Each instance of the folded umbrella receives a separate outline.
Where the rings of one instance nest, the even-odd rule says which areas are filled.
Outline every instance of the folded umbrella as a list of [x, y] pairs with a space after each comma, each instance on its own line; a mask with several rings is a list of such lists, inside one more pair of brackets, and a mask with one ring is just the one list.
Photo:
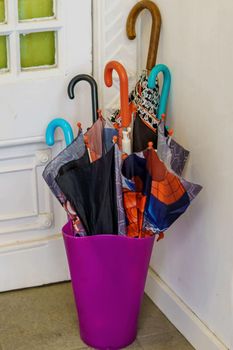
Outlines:
[[89, 164], [89, 158], [85, 146], [82, 132], [80, 131], [77, 137], [73, 140], [73, 132], [71, 127], [69, 123], [63, 119], [58, 118], [51, 121], [47, 127], [46, 132], [46, 143], [51, 147], [54, 143], [54, 134], [57, 127], [60, 127], [63, 131], [65, 138], [67, 147], [58, 154], [45, 168], [42, 175], [44, 179], [50, 188], [53, 193], [66, 211], [69, 218], [72, 221], [75, 233], [82, 235], [85, 235], [84, 229], [74, 209], [69, 201], [65, 195], [56, 183], [55, 179], [61, 166], [67, 164], [68, 162], [75, 161], [81, 166], [85, 164]]
[[110, 149], [107, 153], [97, 160], [89, 165], [80, 167], [73, 164], [68, 170], [63, 167], [60, 170], [56, 178], [56, 182], [62, 191], [66, 196], [78, 215], [86, 232], [88, 235], [101, 234], [118, 234], [117, 194], [116, 193], [115, 168], [115, 145]]
[[181, 176], [190, 151], [187, 150], [173, 139], [170, 135], [173, 134], [169, 130], [169, 128], [165, 126], [165, 115], [168, 98], [169, 94], [170, 86], [170, 73], [168, 68], [164, 65], [156, 65], [152, 70], [149, 76], [148, 85], [150, 88], [154, 88], [156, 84], [158, 75], [161, 71], [163, 74], [163, 86], [161, 95], [160, 104], [158, 110], [158, 114], [160, 121], [157, 131], [158, 138], [157, 141], [157, 148], [158, 154], [161, 160], [165, 162], [166, 166], [174, 171], [177, 175]]
[[[148, 234], [161, 234], [170, 227], [173, 222], [178, 219], [178, 217], [184, 213], [192, 201], [200, 191], [202, 187], [198, 185], [190, 183], [168, 170], [164, 163], [162, 162], [150, 143], [149, 147], [145, 152], [131, 155], [124, 160], [122, 168], [123, 182], [124, 191], [123, 194], [128, 196], [130, 192], [141, 196], [140, 208], [140, 216], [138, 216], [139, 227], [138, 236], [142, 237]], [[126, 208], [126, 213], [128, 221], [127, 233], [131, 236], [131, 226], [135, 223]]]
[[[167, 102], [169, 94], [171, 81], [171, 75], [169, 70], [167, 66], [160, 64], [154, 67], [152, 71], [153, 71], [153, 75], [150, 81], [153, 80], [153, 84], [148, 85], [147, 89], [155, 89], [157, 82], [157, 77], [159, 73], [163, 73], [163, 85], [159, 104], [157, 108], [156, 115], [158, 122], [154, 123], [152, 116], [146, 115], [142, 116], [140, 112], [140, 104], [138, 101], [137, 106], [139, 106], [137, 110], [137, 115], [134, 122], [133, 133], [133, 152], [139, 152], [146, 149], [148, 142], [155, 142], [155, 146], [157, 149], [158, 126], [162, 119], [162, 117], [166, 112]], [[151, 74], [148, 78], [150, 79]]]
[[158, 48], [161, 25], [161, 15], [158, 7], [154, 2], [147, 0], [143, 0], [136, 3], [131, 10], [128, 16], [126, 26], [126, 32], [129, 39], [133, 41], [136, 37], [136, 22], [139, 15], [145, 8], [151, 13], [152, 19], [152, 24], [150, 37], [150, 41], [147, 59], [146, 70], [143, 71], [134, 89], [130, 95], [130, 101], [135, 105], [136, 113], [133, 130], [133, 151], [136, 152], [146, 149], [148, 141], [152, 141], [156, 149], [157, 141], [157, 128], [160, 120], [157, 113], [160, 102], [158, 79], [152, 90], [148, 86], [148, 76], [152, 68], [155, 66]]
[[[97, 116], [98, 118], [92, 126], [88, 130], [85, 134], [85, 137], [87, 137], [89, 150], [90, 150], [92, 161], [94, 161], [100, 158], [108, 151], [112, 148], [114, 136], [118, 136], [118, 131], [114, 128], [108, 120], [106, 122], [102, 115], [101, 110], [99, 110], [98, 97], [98, 87], [96, 82], [93, 77], [87, 76], [89, 77], [85, 79], [90, 83], [92, 90], [92, 106], [94, 106], [93, 113], [93, 120], [95, 120]], [[118, 223], [118, 235], [125, 235], [126, 232], [125, 227], [125, 215], [123, 206], [122, 197], [121, 174], [120, 175], [121, 159], [119, 149], [115, 146], [115, 177], [116, 187], [117, 201]], [[123, 69], [120, 68], [120, 77], [123, 76], [123, 82], [120, 84], [121, 96], [125, 96], [124, 94], [127, 89], [128, 92], [128, 88], [125, 84], [126, 79], [127, 81], [127, 76]], [[80, 81], [83, 75], [80, 75], [72, 79], [68, 91], [72, 97], [75, 84], [75, 82]], [[127, 116], [127, 105], [125, 109], [125, 103], [124, 99], [120, 101], [123, 105], [122, 108], [124, 121]], [[109, 62], [106, 67], [106, 72], [108, 71], [110, 74], [109, 67], [113, 65]]]
[[[74, 141], [72, 129], [68, 122], [63, 119], [59, 119], [57, 118], [50, 122], [46, 130], [46, 143], [51, 146], [54, 144], [54, 132], [57, 127], [61, 127], [64, 133], [67, 147], [58, 154], [46, 167], [43, 173], [44, 178], [54, 194], [63, 206], [65, 202], [65, 197], [64, 195], [57, 185], [55, 178], [57, 176], [59, 168], [67, 163], [73, 161], [78, 161], [80, 158], [80, 166], [84, 162], [89, 164], [87, 148], [89, 147], [89, 149], [92, 160], [97, 159], [102, 156], [102, 139], [104, 123], [102, 119], [98, 118], [91, 128], [85, 134], [86, 138], [84, 138], [80, 123], [79, 122], [78, 134]], [[94, 79], [87, 75], [78, 75], [71, 80], [68, 87], [68, 94], [72, 99], [74, 96], [74, 88], [76, 83], [82, 80], [88, 81], [91, 86], [92, 96], [92, 103], [93, 120], [96, 120], [98, 104], [98, 98], [97, 85]]]
[[[83, 142], [83, 138], [81, 135], [76, 139], [74, 144], [72, 144], [73, 140], [74, 140], [73, 133], [72, 129], [69, 123], [65, 120], [60, 118], [56, 118], [49, 123], [46, 129], [46, 144], [50, 146], [54, 146], [54, 136], [56, 128], [61, 128], [63, 132], [65, 138], [66, 146], [73, 149], [75, 146], [75, 151], [76, 149], [75, 143], [78, 143], [79, 157], [83, 155], [85, 151], [84, 143]], [[47, 183], [54, 195], [55, 195], [62, 205], [65, 203], [65, 199], [64, 195], [57, 185], [54, 179], [57, 174], [59, 167], [67, 162], [67, 152], [67, 148], [66, 148], [56, 156], [45, 168], [42, 175], [44, 179]], [[72, 156], [69, 156], [68, 160], [72, 160], [75, 159], [76, 152], [68, 152]]]

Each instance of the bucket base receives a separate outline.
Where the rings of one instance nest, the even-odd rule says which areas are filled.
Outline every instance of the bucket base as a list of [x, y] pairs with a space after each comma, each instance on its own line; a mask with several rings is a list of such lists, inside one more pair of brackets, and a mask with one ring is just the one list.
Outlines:
[[136, 340], [137, 332], [134, 337], [130, 340], [125, 343], [116, 345], [112, 346], [112, 347], [108, 345], [104, 346], [98, 346], [98, 344], [95, 344], [91, 343], [87, 340], [81, 336], [82, 341], [87, 345], [92, 348], [96, 350], [118, 350], [123, 349], [127, 347], [133, 343]]

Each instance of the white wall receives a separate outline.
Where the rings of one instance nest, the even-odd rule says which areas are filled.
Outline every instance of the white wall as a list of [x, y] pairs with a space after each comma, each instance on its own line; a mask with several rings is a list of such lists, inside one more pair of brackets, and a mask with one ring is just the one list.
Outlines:
[[[168, 64], [172, 73], [172, 84], [168, 112], [168, 119], [175, 131], [174, 138], [192, 152], [185, 173], [186, 178], [203, 185], [204, 189], [191, 206], [186, 214], [178, 220], [166, 234], [165, 239], [155, 247], [151, 266], [166, 283], [228, 348], [233, 348], [232, 338], [233, 328], [232, 316], [233, 306], [233, 211], [232, 207], [233, 189], [233, 70], [233, 0], [156, 0], [161, 11], [163, 24], [157, 63]], [[143, 19], [145, 53], [147, 52], [150, 15], [145, 13]]]

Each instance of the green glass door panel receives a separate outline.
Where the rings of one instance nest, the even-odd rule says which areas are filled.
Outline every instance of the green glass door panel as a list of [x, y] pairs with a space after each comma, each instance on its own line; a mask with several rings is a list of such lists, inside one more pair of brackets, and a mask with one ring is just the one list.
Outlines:
[[0, 0], [0, 23], [4, 23], [5, 21], [5, 2], [4, 0]]
[[0, 69], [4, 69], [8, 68], [7, 57], [7, 37], [5, 36], [0, 36]]
[[18, 0], [18, 14], [19, 20], [24, 20], [36, 18], [51, 17], [55, 16], [54, 15], [54, 7], [53, 0]]
[[25, 68], [42, 66], [46, 65], [47, 66], [51, 66], [55, 65], [56, 61], [56, 49], [55, 40], [56, 34], [53, 30], [48, 32], [42, 32], [26, 34], [20, 34], [20, 50], [21, 64], [21, 68]]

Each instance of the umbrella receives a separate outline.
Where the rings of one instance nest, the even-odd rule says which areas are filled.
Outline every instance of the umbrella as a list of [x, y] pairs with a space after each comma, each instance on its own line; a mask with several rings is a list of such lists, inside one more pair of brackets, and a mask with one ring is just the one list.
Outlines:
[[[44, 178], [54, 194], [67, 212], [69, 217], [72, 221], [75, 231], [83, 234], [83, 228], [80, 223], [78, 216], [71, 204], [57, 184], [55, 179], [58, 174], [59, 169], [64, 166], [63, 170], [68, 169], [73, 166], [81, 166], [86, 165], [102, 156], [102, 138], [104, 123], [101, 116], [96, 120], [98, 114], [97, 112], [98, 108], [98, 96], [97, 85], [94, 79], [90, 76], [82, 74], [72, 79], [68, 87], [68, 94], [72, 99], [74, 96], [74, 88], [76, 83], [82, 80], [88, 81], [91, 86], [92, 98], [92, 104], [93, 120], [97, 121], [88, 130], [83, 136], [80, 122], [78, 123], [79, 129], [78, 135], [73, 141], [73, 133], [69, 123], [64, 120], [62, 124], [60, 119], [55, 119], [48, 125], [46, 133], [46, 140], [49, 145], [53, 145], [54, 141], [50, 143], [50, 140], [54, 140], [54, 132], [57, 127], [61, 126], [64, 130], [67, 147], [56, 157], [48, 164], [43, 173]], [[72, 133], [72, 137], [68, 136]]]
[[[157, 109], [156, 116], [159, 122], [155, 123], [153, 118], [147, 113], [142, 116], [141, 109], [141, 105], [139, 101], [137, 102], [138, 110], [137, 115], [134, 122], [133, 133], [133, 148], [134, 152], [139, 152], [147, 148], [148, 141], [155, 142], [155, 147], [157, 144], [158, 126], [163, 116], [166, 112], [167, 102], [169, 94], [171, 81], [171, 75], [168, 67], [162, 64], [158, 64], [153, 69], [153, 87], [149, 86], [150, 90], [152, 90], [156, 88], [158, 74], [161, 73], [163, 74], [163, 85], [159, 104]], [[140, 98], [145, 101], [145, 96], [143, 94]]]
[[170, 86], [170, 73], [168, 68], [164, 65], [156, 65], [152, 70], [149, 76], [148, 80], [148, 84], [149, 88], [154, 88], [156, 84], [158, 75], [161, 71], [163, 74], [163, 85], [158, 112], [159, 119], [161, 120], [158, 126], [157, 133], [158, 134], [157, 147], [158, 154], [161, 160], [165, 162], [166, 166], [174, 171], [176, 174], [181, 176], [190, 151], [187, 150], [172, 138], [169, 136], [172, 134], [169, 130], [169, 128], [165, 126], [165, 115]]
[[[100, 158], [108, 151], [112, 148], [113, 144], [113, 138], [119, 134], [108, 121], [105, 121], [100, 110], [98, 108], [98, 89], [97, 84], [93, 77], [86, 75], [80, 74], [72, 79], [68, 87], [68, 93], [70, 97], [74, 97], [74, 88], [76, 83], [82, 80], [88, 81], [91, 86], [92, 98], [92, 103], [93, 121], [96, 120], [94, 124], [88, 130], [85, 134], [86, 138], [87, 136], [88, 147], [90, 151], [92, 162]], [[115, 149], [115, 177], [116, 187], [117, 201], [118, 223], [118, 233], [121, 235], [125, 235], [125, 217], [122, 199], [121, 182], [121, 178], [120, 171], [121, 161], [119, 151]], [[125, 92], [127, 90], [128, 95], [128, 88], [124, 83], [121, 87], [121, 93], [123, 97]], [[123, 69], [120, 69], [124, 81], [127, 80], [127, 76]], [[124, 119], [126, 115], [125, 110], [125, 106], [122, 107]], [[106, 71], [110, 66], [110, 62], [106, 67]], [[117, 65], [117, 67], [121, 64]]]
[[67, 147], [58, 154], [45, 168], [42, 175], [44, 179], [50, 188], [53, 193], [67, 212], [68, 216], [72, 221], [75, 232], [84, 235], [84, 230], [77, 215], [72, 206], [65, 195], [61, 190], [57, 184], [55, 179], [61, 166], [66, 164], [70, 161], [79, 161], [79, 165], [88, 164], [89, 160], [85, 146], [82, 132], [80, 131], [75, 139], [73, 139], [73, 132], [71, 127], [69, 123], [63, 119], [58, 118], [51, 121], [48, 125], [46, 131], [46, 143], [51, 147], [54, 143], [54, 134], [57, 127], [60, 127], [63, 131], [65, 138]]
[[[118, 141], [119, 147], [123, 152], [128, 154], [131, 153], [131, 146], [129, 142], [127, 136], [126, 139], [123, 135], [128, 132], [127, 129], [131, 122], [131, 112], [129, 107], [128, 98], [128, 79], [126, 71], [122, 64], [116, 61], [111, 61], [106, 64], [104, 72], [104, 78], [106, 86], [111, 87], [113, 83], [112, 78], [113, 70], [117, 71], [120, 81], [120, 108], [121, 124], [118, 128]], [[126, 234], [125, 221], [125, 214], [123, 204], [122, 188], [121, 167], [121, 155], [118, 150], [116, 153], [117, 165], [116, 179], [117, 191], [118, 210], [119, 234]], [[104, 139], [107, 150], [110, 146], [110, 137], [114, 138], [116, 135], [116, 131], [111, 123], [107, 121], [105, 126], [104, 133]]]
[[49, 123], [46, 130], [46, 143], [51, 147], [54, 143], [54, 134], [57, 127], [60, 127], [63, 131], [66, 142], [67, 147], [63, 150], [53, 159], [48, 164], [45, 168], [42, 175], [44, 179], [47, 183], [51, 190], [63, 206], [66, 200], [64, 195], [57, 185], [55, 179], [60, 167], [68, 162], [82, 158], [87, 153], [86, 150], [82, 132], [79, 132], [78, 136], [73, 140], [73, 132], [71, 127], [69, 123], [63, 119], [57, 118]]
[[152, 141], [155, 147], [157, 146], [157, 128], [161, 118], [157, 115], [157, 111], [160, 104], [159, 87], [157, 80], [153, 89], [148, 88], [148, 76], [151, 70], [155, 65], [157, 54], [161, 24], [161, 17], [160, 12], [156, 4], [151, 1], [145, 0], [135, 3], [135, 5], [131, 10], [128, 16], [126, 26], [127, 37], [131, 40], [135, 39], [136, 35], [135, 27], [137, 19], [141, 11], [145, 9], [149, 10], [152, 16], [152, 25], [150, 37], [150, 43], [148, 53], [146, 68], [142, 73], [134, 89], [131, 93], [129, 97], [130, 102], [135, 106], [136, 112], [133, 128], [133, 151], [136, 152], [143, 150], [147, 147], [148, 141]]
[[74, 164], [68, 169], [61, 168], [56, 178], [57, 183], [72, 205], [81, 221], [87, 234], [89, 235], [98, 234], [118, 234], [117, 196], [116, 193], [115, 170], [115, 145], [113, 145], [111, 149], [103, 156], [89, 165], [80, 167]]
[[[83, 135], [80, 122], [78, 123], [79, 129], [77, 137], [73, 141], [73, 133], [71, 127], [67, 121], [59, 119], [55, 119], [49, 123], [46, 132], [46, 143], [51, 146], [54, 144], [54, 132], [57, 127], [61, 127], [64, 132], [66, 143], [68, 147], [61, 151], [58, 156], [53, 159], [46, 167], [43, 174], [45, 180], [48, 184], [52, 191], [60, 202], [61, 192], [56, 183], [55, 178], [57, 175], [60, 167], [69, 162], [78, 160], [85, 155], [87, 158], [87, 149], [93, 160], [97, 159], [102, 156], [102, 137], [104, 124], [102, 118], [98, 118], [96, 122], [92, 126], [85, 134], [86, 138]], [[93, 119], [95, 119], [98, 106], [98, 100], [97, 85], [95, 81], [92, 77], [85, 75], [80, 75], [73, 78], [69, 84], [68, 93], [71, 97], [74, 96], [74, 86], [81, 78], [86, 80], [92, 85], [92, 99], [94, 106], [92, 109], [93, 113]]]
[[[111, 140], [111, 152], [106, 154], [104, 144], [105, 134], [103, 130], [105, 122], [100, 113], [98, 113], [98, 119], [87, 132], [83, 135], [80, 129], [79, 135], [66, 149], [62, 151], [58, 158], [52, 161], [46, 170], [46, 174], [49, 174], [50, 178], [62, 194], [65, 203], [64, 207], [69, 209], [69, 218], [72, 214], [72, 221], [76, 223], [79, 216], [82, 223], [82, 227], [86, 234], [92, 234], [98, 231], [101, 233], [111, 233], [125, 234], [125, 218], [122, 200], [120, 167], [121, 161], [121, 154], [116, 145], [114, 148], [114, 155], [111, 154], [114, 145]], [[82, 201], [77, 203], [85, 208], [85, 205], [90, 204], [88, 211], [89, 213], [92, 207], [92, 223], [84, 217], [85, 210], [80, 208], [74, 200], [73, 194], [78, 199], [78, 194], [82, 197], [89, 198], [88, 202]], [[107, 166], [111, 158], [114, 166], [110, 169], [110, 173], [107, 172]], [[87, 155], [87, 147], [91, 156], [91, 165]], [[97, 85], [95, 84], [96, 100], [98, 105]], [[83, 182], [89, 184], [85, 187], [78, 185]], [[109, 216], [108, 207], [114, 218], [111, 222], [111, 214]], [[104, 212], [101, 208], [99, 201], [101, 199], [102, 208], [106, 207]], [[107, 215], [108, 220], [103, 219], [103, 215]], [[70, 90], [75, 86], [70, 84]], [[99, 197], [95, 195], [99, 190]], [[107, 206], [107, 200], [111, 204]], [[111, 228], [110, 222], [114, 223]], [[89, 77], [89, 80], [95, 80]], [[109, 127], [104, 130], [110, 129]]]
[[[128, 235], [132, 235], [132, 227], [136, 227], [135, 223], [137, 223], [138, 229], [135, 234], [139, 237], [155, 234], [163, 235], [163, 232], [168, 229], [175, 220], [186, 211], [191, 202], [201, 190], [201, 186], [188, 182], [169, 170], [161, 160], [155, 151], [151, 142], [147, 150], [142, 153], [135, 153], [126, 158], [123, 163], [122, 170], [124, 192], [123, 192], [126, 209], [127, 221], [128, 226], [127, 231]], [[132, 197], [136, 198], [132, 206]]]

